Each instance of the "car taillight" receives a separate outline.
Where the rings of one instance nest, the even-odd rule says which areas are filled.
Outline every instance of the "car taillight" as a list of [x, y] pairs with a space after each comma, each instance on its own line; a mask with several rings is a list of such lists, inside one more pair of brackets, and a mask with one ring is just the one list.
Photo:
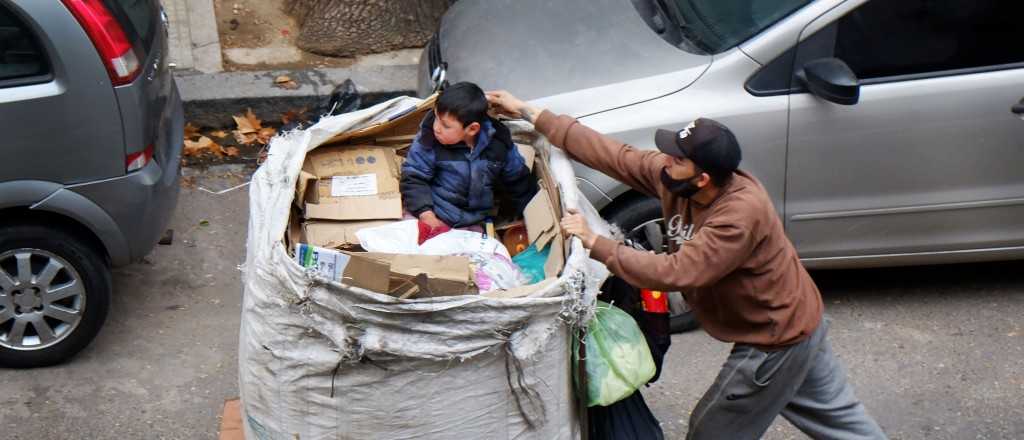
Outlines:
[[101, 0], [61, 0], [72, 13], [84, 29], [103, 60], [113, 85], [117, 86], [132, 82], [141, 71], [139, 60], [122, 27]]
[[144, 149], [144, 150], [126, 155], [126, 172], [130, 172], [139, 170], [146, 166], [153, 158], [154, 147], [151, 145]]

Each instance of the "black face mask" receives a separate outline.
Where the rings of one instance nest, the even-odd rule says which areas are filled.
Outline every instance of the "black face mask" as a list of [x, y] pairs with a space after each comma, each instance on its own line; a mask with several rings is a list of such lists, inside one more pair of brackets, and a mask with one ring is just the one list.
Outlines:
[[671, 193], [683, 198], [690, 198], [700, 190], [700, 187], [693, 183], [692, 180], [698, 176], [695, 176], [682, 180], [677, 180], [673, 178], [668, 174], [666, 169], [662, 169], [660, 177], [662, 182]]

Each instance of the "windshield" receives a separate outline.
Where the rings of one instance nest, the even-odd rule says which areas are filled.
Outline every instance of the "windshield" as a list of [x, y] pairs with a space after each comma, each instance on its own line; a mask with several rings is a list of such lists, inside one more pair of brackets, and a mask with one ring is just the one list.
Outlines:
[[719, 53], [734, 47], [765, 29], [811, 1], [812, 0], [671, 0], [666, 2], [683, 32], [684, 38], [695, 46], [711, 54]]

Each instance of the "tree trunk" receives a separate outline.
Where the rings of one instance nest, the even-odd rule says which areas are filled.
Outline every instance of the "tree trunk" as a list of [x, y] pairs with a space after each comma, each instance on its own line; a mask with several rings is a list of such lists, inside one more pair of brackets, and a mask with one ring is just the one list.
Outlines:
[[453, 0], [285, 0], [284, 10], [299, 21], [300, 29], [297, 44], [300, 49], [319, 54], [333, 56], [350, 56], [423, 46], [436, 30], [442, 16]]

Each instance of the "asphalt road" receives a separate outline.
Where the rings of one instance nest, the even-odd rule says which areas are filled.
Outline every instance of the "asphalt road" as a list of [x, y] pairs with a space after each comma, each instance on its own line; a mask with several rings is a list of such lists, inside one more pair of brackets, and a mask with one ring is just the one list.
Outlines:
[[[237, 342], [241, 293], [238, 265], [243, 261], [248, 209], [245, 189], [218, 195], [185, 189], [171, 224], [175, 231], [174, 245], [158, 247], [146, 262], [115, 271], [115, 297], [106, 326], [94, 343], [70, 363], [45, 369], [0, 371], [0, 430], [7, 439], [216, 439], [222, 401], [237, 396]], [[834, 321], [830, 338], [861, 398], [892, 439], [1024, 439], [1024, 295], [1024, 261], [956, 266], [814, 273]], [[662, 380], [643, 392], [669, 438], [683, 438], [690, 410], [713, 380], [730, 347], [698, 332], [674, 336]], [[803, 438], [797, 430], [780, 419], [768, 432], [767, 439]], [[238, 183], [228, 175], [221, 180], [199, 183], [218, 190]]]

